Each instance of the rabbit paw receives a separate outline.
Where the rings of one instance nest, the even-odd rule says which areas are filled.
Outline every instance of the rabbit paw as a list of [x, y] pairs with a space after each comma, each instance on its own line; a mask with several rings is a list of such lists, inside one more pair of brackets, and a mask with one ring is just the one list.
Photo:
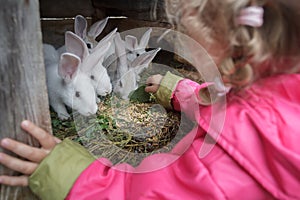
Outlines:
[[66, 120], [70, 118], [70, 115], [67, 113], [58, 113], [58, 118], [62, 120]]

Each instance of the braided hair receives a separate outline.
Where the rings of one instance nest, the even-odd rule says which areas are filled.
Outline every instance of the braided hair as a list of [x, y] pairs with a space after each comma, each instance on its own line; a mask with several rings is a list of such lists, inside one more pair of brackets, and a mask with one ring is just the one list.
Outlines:
[[[193, 0], [166, 0], [166, 9], [167, 15], [171, 23], [175, 25], [178, 30], [200, 38], [208, 46], [217, 47], [222, 52], [218, 54], [217, 64], [223, 79], [224, 83], [229, 85], [233, 88], [240, 88], [248, 85], [253, 81], [259, 78], [277, 73], [291, 72], [295, 72], [299, 71], [299, 66], [295, 64], [300, 52], [300, 33], [300, 24], [296, 21], [300, 18], [299, 7], [294, 5], [292, 0]], [[263, 22], [262, 26], [257, 27], [236, 23], [236, 19], [244, 8], [251, 6], [261, 7], [263, 10]]]

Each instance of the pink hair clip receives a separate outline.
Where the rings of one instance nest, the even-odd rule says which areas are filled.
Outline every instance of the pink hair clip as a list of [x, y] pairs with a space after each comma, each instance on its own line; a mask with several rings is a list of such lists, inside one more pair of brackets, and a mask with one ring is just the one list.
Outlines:
[[239, 15], [236, 19], [236, 23], [240, 25], [247, 25], [253, 27], [258, 27], [262, 26], [263, 22], [263, 17], [264, 11], [262, 7], [255, 6], [252, 6], [245, 8], [241, 10]]

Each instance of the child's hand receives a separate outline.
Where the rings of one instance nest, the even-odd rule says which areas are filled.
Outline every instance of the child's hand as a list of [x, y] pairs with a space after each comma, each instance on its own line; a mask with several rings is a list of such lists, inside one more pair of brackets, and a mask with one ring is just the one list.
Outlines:
[[161, 79], [162, 81], [163, 76], [159, 74], [155, 74], [157, 75], [150, 76], [146, 81], [146, 86], [145, 91], [149, 93], [153, 93], [157, 92], [158, 89], [160, 85]]
[[28, 186], [28, 178], [36, 169], [41, 161], [47, 156], [60, 140], [51, 135], [40, 128], [36, 126], [36, 125], [29, 121], [24, 121], [21, 123], [21, 127], [39, 141], [41, 148], [33, 147], [8, 138], [3, 138], [0, 142], [1, 147], [13, 152], [18, 155], [26, 159], [26, 161], [0, 152], [0, 164], [1, 164], [15, 171], [16, 171], [21, 173], [25, 175], [19, 176], [12, 176], [0, 175], [0, 184], [3, 184], [11, 186]]

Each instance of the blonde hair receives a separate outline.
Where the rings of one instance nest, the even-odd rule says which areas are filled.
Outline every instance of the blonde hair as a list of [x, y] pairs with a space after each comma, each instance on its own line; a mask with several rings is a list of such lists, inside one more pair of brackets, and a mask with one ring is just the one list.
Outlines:
[[[300, 18], [299, 7], [295, 7], [296, 3], [292, 4], [293, 0], [166, 0], [166, 8], [168, 17], [171, 23], [175, 24], [179, 30], [184, 31], [187, 29], [192, 29], [198, 33], [208, 44], [218, 43], [222, 48], [223, 54], [222, 62], [219, 63], [219, 68], [225, 82], [235, 87], [243, 87], [259, 77], [276, 73], [289, 72], [293, 72], [299, 70], [283, 67], [284, 61], [293, 59], [299, 55], [300, 50], [299, 46], [300, 42], [299, 38], [300, 34], [300, 24], [296, 21]], [[261, 27], [253, 27], [237, 24], [235, 19], [239, 14], [242, 9], [249, 6], [258, 6], [264, 9], [263, 24]], [[189, 27], [185, 27], [183, 20], [188, 21]]]

